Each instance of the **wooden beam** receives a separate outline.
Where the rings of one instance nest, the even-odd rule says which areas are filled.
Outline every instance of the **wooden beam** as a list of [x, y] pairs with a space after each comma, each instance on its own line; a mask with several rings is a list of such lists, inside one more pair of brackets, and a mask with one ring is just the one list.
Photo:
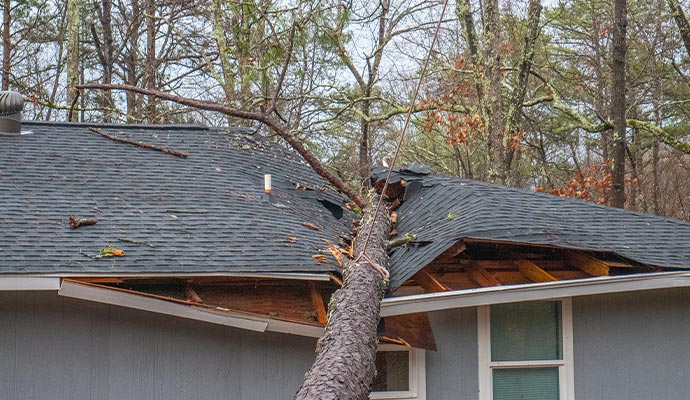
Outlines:
[[461, 240], [454, 244], [437, 257], [436, 260], [442, 260], [451, 258], [455, 257], [460, 254], [466, 250], [466, 246], [463, 240]]
[[343, 283], [341, 279], [334, 274], [333, 273], [329, 273], [329, 275], [332, 281], [336, 283], [337, 285], [342, 287]]
[[312, 302], [315, 308], [317, 317], [317, 322], [320, 324], [325, 326], [327, 322], [327, 313], [326, 308], [321, 295], [318, 291], [314, 282], [309, 282], [309, 285], [311, 294]]
[[538, 266], [538, 265], [528, 260], [517, 260], [519, 271], [533, 282], [546, 282], [557, 281], [558, 279]]
[[203, 303], [203, 301], [201, 298], [193, 288], [189, 284], [185, 284], [185, 293], [187, 300], [193, 303]]
[[569, 252], [570, 260], [575, 267], [593, 276], [608, 276], [610, 268], [608, 264], [600, 260], [580, 252], [571, 251], [573, 252]]
[[485, 269], [479, 266], [475, 265], [466, 268], [466, 272], [469, 277], [479, 285], [483, 287], [498, 286], [502, 284], [491, 274]]
[[422, 269], [415, 274], [412, 278], [416, 281], [418, 285], [422, 287], [427, 292], [439, 292], [451, 290], [452, 289], [445, 285], [440, 282], [433, 276], [426, 271], [426, 269]]

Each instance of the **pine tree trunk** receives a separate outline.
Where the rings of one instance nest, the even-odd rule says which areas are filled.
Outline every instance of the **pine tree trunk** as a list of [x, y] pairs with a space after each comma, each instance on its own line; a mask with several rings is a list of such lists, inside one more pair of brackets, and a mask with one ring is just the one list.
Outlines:
[[295, 397], [296, 400], [363, 400], [368, 399], [370, 388], [375, 372], [375, 359], [377, 347], [377, 329], [380, 316], [380, 305], [387, 284], [379, 273], [362, 258], [356, 258], [362, 253], [366, 235], [373, 223], [373, 231], [366, 249], [366, 254], [379, 265], [387, 268], [388, 262], [386, 244], [391, 228], [391, 224], [386, 207], [374, 218], [373, 213], [375, 207], [369, 206], [362, 220], [363, 224], [355, 242], [355, 262], [351, 261], [345, 266], [343, 287], [334, 293], [329, 303], [328, 320], [325, 334], [318, 340], [316, 360], [305, 376], [304, 382]]
[[623, 208], [625, 204], [625, 164], [626, 154], [625, 81], [626, 37], [627, 17], [627, 9], [626, 0], [615, 0], [614, 9], [614, 20], [615, 24], [613, 36], [612, 69], [612, 114], [614, 122], [614, 160], [612, 172], [611, 206]]
[[11, 60], [10, 58], [11, 54], [11, 40], [10, 31], [11, 15], [10, 17], [11, 4], [10, 0], [4, 0], [3, 23], [3, 40], [2, 85], [2, 90], [5, 91], [9, 89], [10, 64]]
[[[80, 51], [79, 35], [80, 27], [80, 0], [68, 0], [67, 3], [67, 104], [72, 105], [79, 93], [76, 87], [79, 83], [80, 73]], [[76, 120], [77, 114], [70, 111], [67, 119], [71, 122]]]

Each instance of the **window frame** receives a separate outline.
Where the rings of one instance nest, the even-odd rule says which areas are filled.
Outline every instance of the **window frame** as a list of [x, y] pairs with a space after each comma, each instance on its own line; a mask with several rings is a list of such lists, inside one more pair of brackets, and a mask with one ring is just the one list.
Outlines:
[[536, 368], [557, 367], [559, 378], [559, 400], [574, 400], [573, 336], [572, 309], [572, 297], [538, 301], [559, 301], [561, 305], [562, 349], [563, 355], [562, 360], [507, 361], [491, 361], [491, 342], [490, 305], [477, 306], [478, 346], [478, 364], [479, 400], [493, 400], [493, 369], [522, 368]]
[[384, 351], [408, 351], [409, 355], [409, 365], [408, 369], [409, 373], [408, 382], [408, 386], [409, 390], [405, 391], [385, 391], [371, 392], [369, 398], [372, 399], [401, 400], [426, 400], [426, 386], [425, 363], [425, 351], [420, 349], [410, 348], [403, 346], [391, 344], [382, 344], [378, 346], [377, 352]]

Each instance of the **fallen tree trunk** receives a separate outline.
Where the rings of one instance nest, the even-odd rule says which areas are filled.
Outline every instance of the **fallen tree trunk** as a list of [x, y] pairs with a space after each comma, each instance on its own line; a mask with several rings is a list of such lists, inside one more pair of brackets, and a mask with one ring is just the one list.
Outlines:
[[[375, 359], [378, 342], [377, 328], [380, 317], [380, 305], [388, 282], [383, 277], [367, 260], [388, 269], [387, 241], [391, 228], [391, 222], [386, 207], [381, 210], [378, 215], [374, 215], [376, 207], [370, 205], [366, 209], [358, 235], [355, 241], [355, 258], [345, 264], [343, 286], [334, 293], [329, 303], [328, 318], [325, 334], [319, 339], [316, 351], [316, 359], [311, 368], [306, 374], [304, 382], [295, 397], [296, 400], [314, 399], [323, 400], [363, 400], [368, 399], [370, 388], [375, 372]], [[367, 247], [363, 250], [365, 239], [373, 223], [373, 228]]]

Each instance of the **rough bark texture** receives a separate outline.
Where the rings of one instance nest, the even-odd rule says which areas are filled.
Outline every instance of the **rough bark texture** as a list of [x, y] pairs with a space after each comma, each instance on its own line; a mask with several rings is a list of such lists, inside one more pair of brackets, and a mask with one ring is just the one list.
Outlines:
[[[316, 360], [305, 376], [305, 381], [294, 398], [298, 400], [313, 399], [363, 400], [368, 399], [370, 388], [375, 372], [375, 360], [377, 345], [377, 328], [380, 315], [380, 304], [383, 297], [386, 285], [380, 274], [361, 257], [358, 262], [351, 261], [345, 265], [343, 287], [335, 292], [329, 304], [328, 321], [325, 334], [318, 340]], [[386, 246], [391, 227], [390, 219], [385, 208], [374, 218], [373, 214], [375, 207], [369, 206], [363, 218], [363, 223], [356, 241], [355, 260], [362, 253], [364, 240], [373, 223], [373, 230], [365, 253], [379, 265], [387, 268], [388, 262]]]
[[668, 0], [668, 3], [679, 30], [680, 35], [682, 39], [688, 55], [690, 55], [690, 25], [688, 22], [686, 15], [682, 9], [681, 9], [679, 0]]
[[502, 86], [500, 45], [499, 24], [499, 10], [498, 0], [485, 0], [485, 10], [484, 44], [485, 50], [485, 69], [488, 81], [488, 92], [487, 105], [488, 123], [487, 128], [489, 149], [488, 153], [490, 181], [500, 184], [504, 183], [506, 173], [504, 147], [503, 141], [504, 137], [504, 115], [501, 84]]
[[[80, 72], [79, 65], [80, 58], [79, 49], [80, 13], [80, 0], [68, 0], [67, 3], [67, 89], [67, 104], [73, 104], [78, 94], [76, 87], [79, 83]], [[68, 118], [70, 122], [76, 120], [76, 113], [70, 112]]]
[[2, 79], [2, 90], [5, 91], [9, 89], [10, 62], [11, 48], [10, 23], [11, 21], [10, 14], [11, 8], [11, 4], [10, 0], [4, 0], [3, 23], [3, 59], [2, 66], [3, 64]]
[[614, 20], [615, 24], [613, 36], [612, 67], [612, 112], [614, 127], [614, 159], [612, 171], [611, 205], [615, 207], [623, 208], [625, 203], [625, 181], [626, 138], [625, 72], [626, 42], [627, 12], [626, 0], [615, 0], [614, 7]]

